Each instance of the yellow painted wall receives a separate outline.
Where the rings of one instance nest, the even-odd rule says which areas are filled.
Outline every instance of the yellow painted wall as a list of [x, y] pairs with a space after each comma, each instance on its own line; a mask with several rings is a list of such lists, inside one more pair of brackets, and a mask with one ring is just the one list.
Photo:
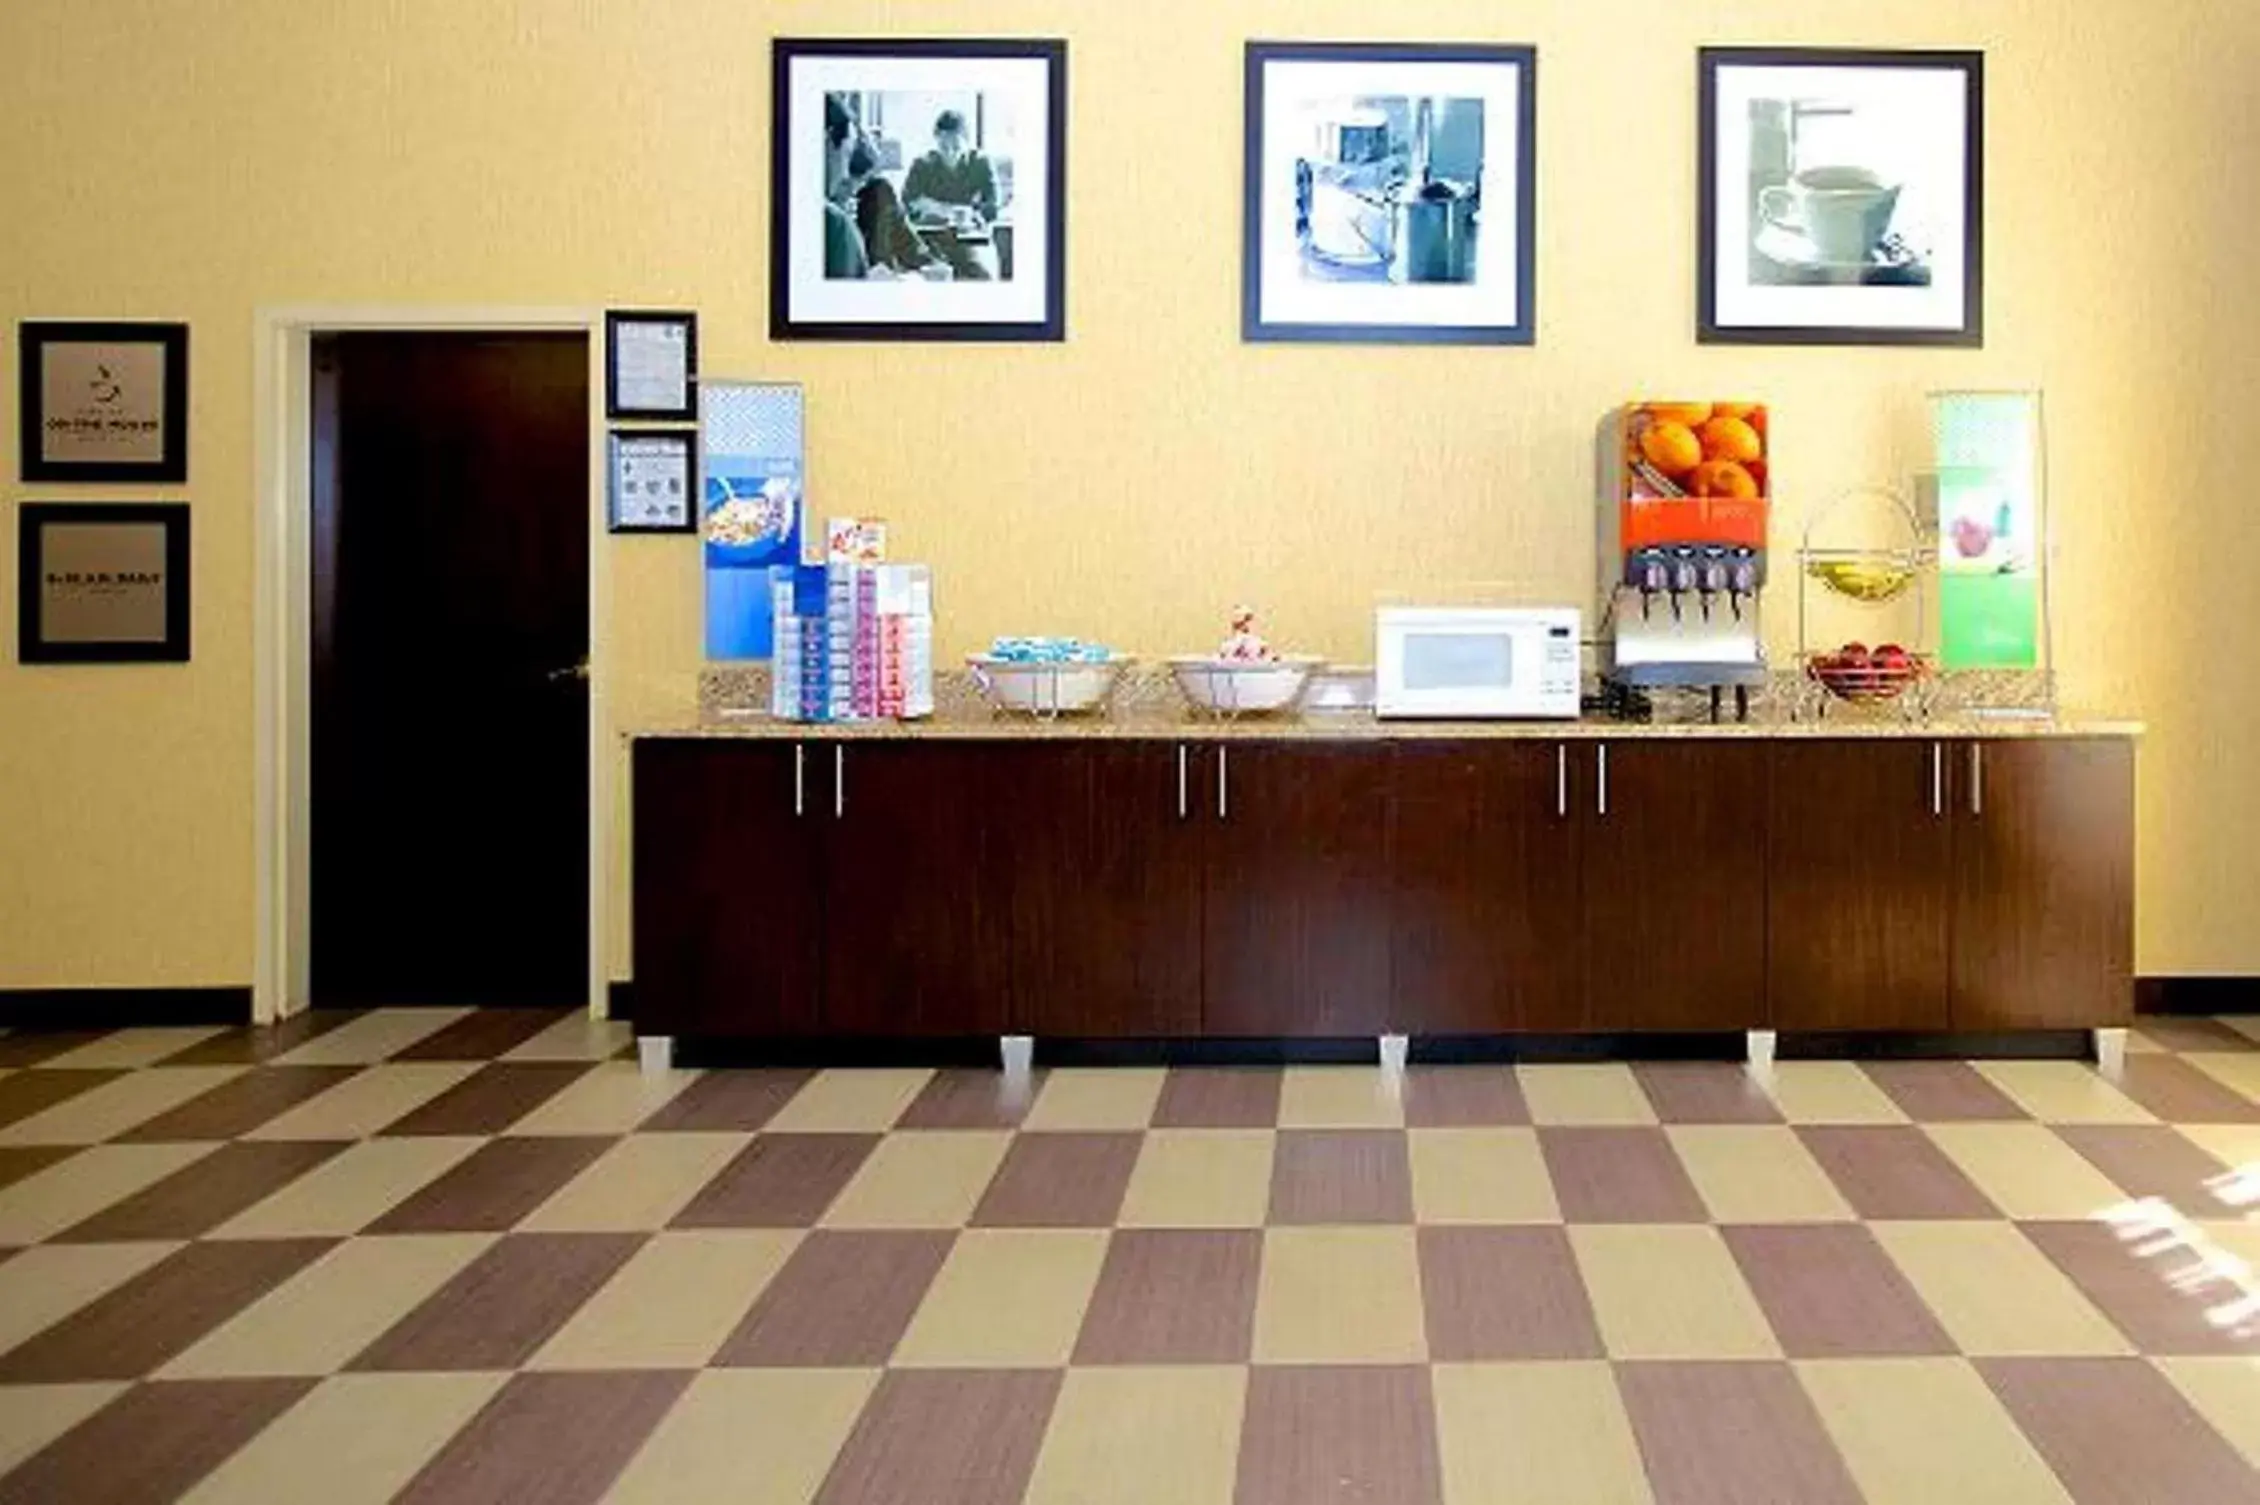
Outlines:
[[[1475, 578], [1584, 601], [1592, 586], [1592, 428], [1629, 394], [1748, 395], [1774, 403], [1783, 547], [1814, 500], [1918, 466], [1930, 388], [2041, 385], [2050, 398], [2060, 652], [2070, 702], [2143, 716], [2139, 965], [2147, 972], [2260, 971], [2251, 900], [2260, 883], [2260, 684], [2246, 583], [2260, 561], [2252, 440], [2260, 376], [2249, 184], [2260, 171], [2260, 7], [2247, 0], [1683, 0], [1404, 0], [1148, 0], [762, 3], [758, 0], [8, 0], [0, 6], [0, 317], [177, 317], [194, 321], [195, 663], [189, 667], [31, 671], [0, 652], [0, 986], [239, 983], [253, 970], [252, 311], [274, 304], [686, 305], [700, 309], [708, 374], [800, 379], [810, 391], [814, 507], [889, 516], [899, 552], [937, 567], [943, 650], [955, 654], [1002, 630], [1076, 631], [1145, 652], [1186, 651], [1217, 638], [1228, 602], [1253, 600], [1291, 645], [1364, 659], [1374, 594]], [[771, 346], [765, 337], [769, 37], [774, 34], [1065, 34], [1071, 41], [1070, 342], [1031, 347]], [[1239, 343], [1240, 44], [1249, 37], [1365, 38], [1532, 41], [1541, 49], [1540, 342], [1534, 350], [1280, 348]], [[1692, 339], [1694, 49], [1709, 42], [1984, 46], [1990, 67], [1989, 344], [1981, 353], [1700, 349]], [[699, 651], [696, 548], [687, 539], [614, 543], [611, 631], [622, 720], [680, 713], [691, 701]], [[12, 348], [0, 379], [0, 451], [15, 454]], [[0, 579], [13, 597], [13, 522], [0, 533]]]

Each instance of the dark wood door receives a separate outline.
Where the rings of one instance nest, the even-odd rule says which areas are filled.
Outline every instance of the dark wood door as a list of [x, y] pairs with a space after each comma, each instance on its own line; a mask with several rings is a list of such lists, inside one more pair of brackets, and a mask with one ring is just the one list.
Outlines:
[[1202, 769], [1204, 1033], [1220, 1037], [1343, 1037], [1382, 1033], [1390, 1024], [1390, 865], [1388, 853], [1389, 746], [1379, 743], [1346, 746], [1234, 742], [1195, 748]]
[[1948, 933], [1952, 826], [1947, 811], [1947, 748], [1929, 740], [1875, 739], [1777, 743], [1769, 750], [1767, 984], [1771, 1022], [1778, 1029], [1819, 1031], [1944, 1030], [1949, 1027]]
[[1575, 777], [1566, 745], [1517, 742], [1406, 742], [1393, 749], [1390, 828], [1392, 1025], [1406, 1033], [1567, 1032], [1579, 1027], [1583, 1006]]
[[637, 1026], [644, 1033], [716, 1038], [763, 1038], [813, 1034], [820, 1029], [821, 830], [806, 779], [806, 749], [786, 742], [642, 741], [634, 753], [633, 923]]
[[1657, 738], [1587, 746], [1580, 879], [1585, 929], [1586, 1027], [1606, 1031], [1713, 1031], [1765, 1026], [1766, 897], [1766, 749], [1759, 741]]
[[1960, 1031], [2102, 1026], [2123, 1023], [2132, 1013], [2134, 754], [2130, 740], [2004, 740], [1961, 744], [1953, 749], [1952, 1023]]
[[1021, 809], [992, 743], [971, 742], [842, 741], [817, 748], [822, 790], [824, 1026], [828, 1033], [852, 1036], [962, 1036], [1006, 1033], [1009, 1020], [1009, 896], [1006, 837], [1014, 822], [1043, 816]]
[[312, 1000], [318, 1004], [424, 1003], [577, 1005], [586, 999], [588, 971], [588, 655], [589, 357], [583, 334], [351, 333], [319, 337], [314, 353], [313, 444], [310, 952]]
[[1154, 742], [1000, 744], [992, 773], [1011, 794], [1003, 836], [1010, 887], [1012, 1021], [1015, 1032], [1066, 1038], [1194, 1037], [1201, 1031], [1201, 839], [1192, 750], [1180, 744]]

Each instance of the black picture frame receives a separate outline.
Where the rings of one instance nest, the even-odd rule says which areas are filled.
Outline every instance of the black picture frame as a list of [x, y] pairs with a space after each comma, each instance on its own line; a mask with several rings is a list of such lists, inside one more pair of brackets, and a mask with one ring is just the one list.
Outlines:
[[[771, 214], [769, 333], [773, 340], [949, 342], [1062, 342], [1066, 339], [1068, 42], [1059, 38], [774, 38], [772, 43]], [[1043, 271], [1043, 316], [1025, 321], [892, 321], [795, 318], [792, 300], [791, 233], [795, 206], [790, 187], [792, 144], [802, 124], [792, 118], [791, 72], [796, 61], [824, 58], [1037, 59], [1047, 63], [1045, 204], [1043, 217], [1048, 253]]]
[[[1527, 346], [1535, 344], [1537, 325], [1537, 48], [1529, 44], [1248, 41], [1245, 48], [1243, 92], [1243, 229], [1241, 282], [1243, 342], [1490, 345]], [[1515, 251], [1516, 317], [1512, 323], [1469, 325], [1299, 322], [1266, 321], [1262, 318], [1265, 71], [1271, 63], [1292, 61], [1404, 63], [1478, 63], [1519, 69], [1514, 195], [1518, 241]]]
[[[698, 324], [696, 312], [680, 310], [609, 310], [605, 316], [605, 390], [607, 418], [612, 421], [667, 423], [695, 422], [698, 417]], [[686, 374], [684, 400], [680, 405], [651, 408], [633, 406], [623, 401], [619, 389], [619, 334], [623, 326], [680, 326], [685, 332]]]
[[[191, 656], [191, 589], [190, 506], [184, 502], [23, 502], [19, 508], [18, 659], [25, 664], [187, 663]], [[90, 524], [137, 524], [163, 528], [166, 593], [162, 636], [134, 641], [59, 641], [48, 637], [43, 619], [48, 533], [51, 528]]]
[[[1701, 48], [1698, 55], [1698, 111], [1697, 338], [1701, 344], [1743, 345], [1980, 348], [1984, 345], [1985, 165], [1985, 54], [1977, 49], [1878, 49], [1725, 46]], [[1755, 324], [1724, 322], [1719, 314], [1719, 72], [1726, 67], [1953, 71], [1963, 77], [1967, 107], [1961, 166], [1963, 176], [1961, 317], [1958, 324], [1916, 327], [1851, 323]]]
[[[19, 477], [25, 484], [179, 484], [187, 481], [190, 406], [189, 325], [176, 322], [79, 321], [36, 320], [19, 323]], [[159, 420], [163, 426], [160, 457], [154, 460], [54, 460], [45, 457], [41, 440], [51, 414], [52, 400], [42, 377], [45, 352], [54, 345], [73, 344], [147, 344], [161, 348], [164, 388]]]
[[[606, 517], [608, 533], [623, 535], [681, 535], [697, 533], [701, 508], [700, 435], [697, 429], [634, 428], [609, 430], [606, 448]], [[682, 518], [674, 523], [648, 523], [622, 520], [619, 509], [617, 448], [623, 443], [663, 442], [680, 448], [684, 456], [686, 482]]]

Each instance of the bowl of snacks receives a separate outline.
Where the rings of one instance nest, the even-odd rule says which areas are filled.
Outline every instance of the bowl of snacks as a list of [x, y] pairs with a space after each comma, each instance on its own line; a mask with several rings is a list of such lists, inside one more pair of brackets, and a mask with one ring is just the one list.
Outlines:
[[1882, 644], [1872, 650], [1855, 641], [1834, 652], [1815, 654], [1808, 661], [1808, 674], [1834, 698], [1853, 704], [1873, 704], [1894, 700], [1927, 672], [1927, 660], [1895, 644]]
[[1280, 655], [1263, 638], [1256, 628], [1255, 612], [1243, 606], [1232, 614], [1230, 632], [1216, 654], [1177, 656], [1167, 660], [1176, 684], [1189, 703], [1201, 711], [1222, 715], [1277, 712], [1296, 706], [1313, 674], [1326, 660], [1310, 655]]
[[1132, 660], [1101, 645], [1069, 637], [999, 637], [987, 653], [968, 655], [967, 663], [976, 685], [995, 711], [1045, 716], [1091, 712], [1103, 708]]

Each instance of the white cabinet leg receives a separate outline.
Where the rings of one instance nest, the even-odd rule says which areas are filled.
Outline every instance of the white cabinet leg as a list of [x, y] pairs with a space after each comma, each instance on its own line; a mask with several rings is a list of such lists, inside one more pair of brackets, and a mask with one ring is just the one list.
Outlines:
[[1409, 1037], [1404, 1034], [1384, 1034], [1378, 1037], [1379, 1064], [1385, 1073], [1397, 1074], [1403, 1072], [1407, 1064], [1409, 1049]]
[[2122, 1079], [2126, 1054], [2128, 1030], [2122, 1027], [2112, 1028], [2098, 1028], [2093, 1031], [2094, 1051], [2099, 1073], [2107, 1079], [2115, 1081]]
[[1009, 1076], [1027, 1076], [1032, 1069], [1033, 1047], [1033, 1037], [1028, 1035], [1000, 1035], [1000, 1054], [1002, 1070]]
[[674, 1039], [670, 1036], [649, 1035], [638, 1037], [637, 1043], [639, 1064], [643, 1073], [650, 1075], [664, 1073], [672, 1068], [674, 1051]]
[[1772, 1072], [1776, 1056], [1777, 1032], [1770, 1030], [1751, 1030], [1746, 1033], [1746, 1048], [1748, 1067], [1754, 1074], [1767, 1075]]

